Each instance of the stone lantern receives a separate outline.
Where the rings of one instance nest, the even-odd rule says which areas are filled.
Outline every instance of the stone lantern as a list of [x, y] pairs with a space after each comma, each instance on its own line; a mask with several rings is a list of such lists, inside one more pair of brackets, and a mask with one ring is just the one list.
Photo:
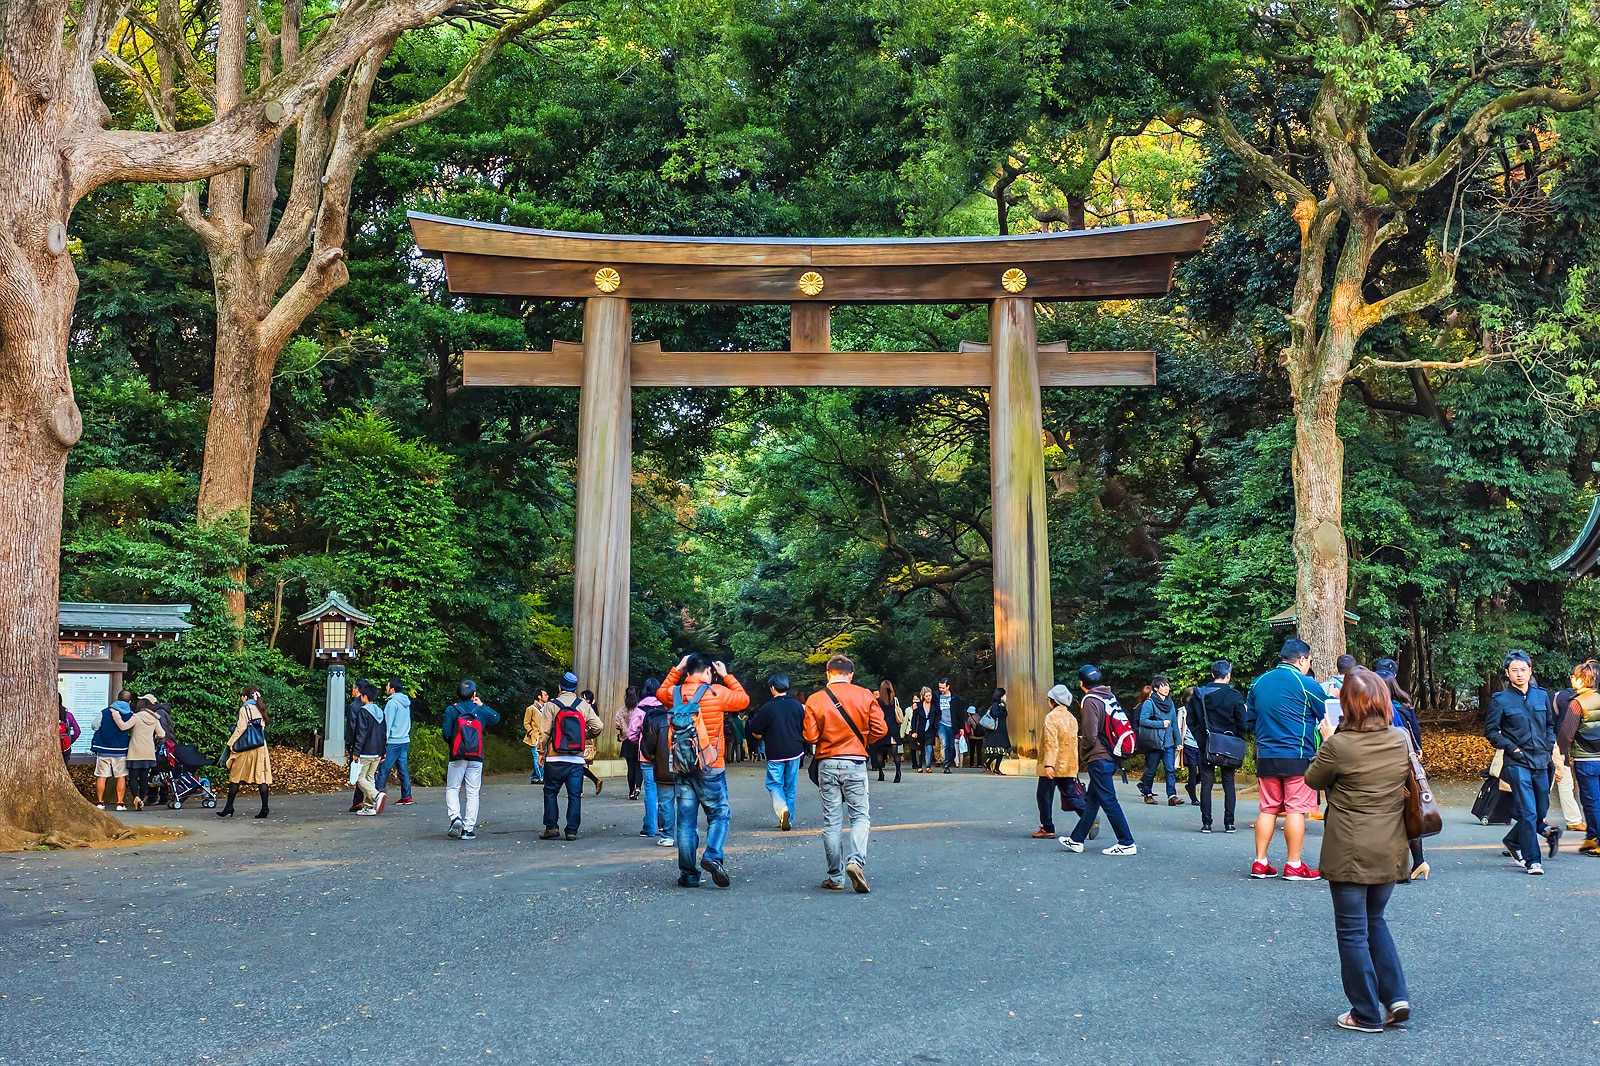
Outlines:
[[372, 624], [375, 619], [356, 609], [338, 591], [330, 591], [323, 603], [298, 617], [298, 624], [313, 624], [313, 658], [330, 664], [327, 686], [323, 756], [327, 761], [342, 765], [345, 761], [344, 740], [344, 716], [347, 687], [345, 665], [358, 657], [355, 635], [358, 626]]

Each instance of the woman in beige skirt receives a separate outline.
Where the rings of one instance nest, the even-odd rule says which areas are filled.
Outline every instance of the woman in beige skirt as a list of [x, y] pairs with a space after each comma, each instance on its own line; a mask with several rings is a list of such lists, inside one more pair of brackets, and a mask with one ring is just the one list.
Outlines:
[[218, 817], [231, 816], [234, 812], [234, 803], [241, 784], [253, 784], [258, 786], [262, 806], [256, 817], [265, 818], [269, 813], [269, 787], [273, 780], [269, 754], [265, 744], [242, 752], [234, 751], [234, 746], [245, 733], [252, 721], [259, 721], [264, 736], [267, 719], [262, 698], [258, 690], [252, 687], [244, 690], [237, 724], [228, 742], [228, 756], [229, 782], [226, 803], [223, 809], [217, 812]]

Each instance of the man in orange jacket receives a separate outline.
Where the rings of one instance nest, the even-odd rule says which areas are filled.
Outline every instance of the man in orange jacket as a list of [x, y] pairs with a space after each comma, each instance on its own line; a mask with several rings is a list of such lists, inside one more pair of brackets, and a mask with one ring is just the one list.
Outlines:
[[[696, 746], [704, 759], [691, 770], [675, 765], [676, 837], [680, 870], [679, 887], [698, 887], [702, 868], [719, 888], [729, 887], [732, 882], [722, 862], [731, 818], [723, 755], [723, 715], [747, 708], [750, 699], [736, 678], [728, 674], [723, 663], [698, 653], [686, 656], [671, 670], [655, 696], [667, 708], [672, 732], [689, 727], [697, 732]], [[699, 813], [702, 808], [707, 816], [706, 848], [697, 867]], [[686, 712], [699, 720], [699, 725], [683, 725]]]
[[[822, 837], [829, 872], [821, 888], [842, 891], [841, 868], [859, 894], [869, 892], [864, 866], [870, 832], [869, 791], [867, 770], [868, 746], [887, 735], [887, 725], [875, 693], [853, 684], [855, 664], [845, 655], [833, 655], [826, 664], [827, 685], [806, 700], [803, 739], [813, 745], [823, 817]], [[841, 832], [845, 807], [850, 812], [851, 828], [848, 853], [841, 856]]]

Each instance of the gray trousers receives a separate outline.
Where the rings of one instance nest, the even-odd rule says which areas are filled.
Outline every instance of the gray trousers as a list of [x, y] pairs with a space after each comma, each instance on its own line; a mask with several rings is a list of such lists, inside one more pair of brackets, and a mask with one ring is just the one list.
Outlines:
[[[866, 761], [828, 758], [820, 761], [818, 767], [819, 794], [823, 821], [822, 834], [829, 879], [836, 883], [842, 883], [843, 866], [853, 863], [864, 869], [870, 832], [869, 791]], [[845, 812], [849, 813], [850, 829], [848, 841], [841, 841]]]

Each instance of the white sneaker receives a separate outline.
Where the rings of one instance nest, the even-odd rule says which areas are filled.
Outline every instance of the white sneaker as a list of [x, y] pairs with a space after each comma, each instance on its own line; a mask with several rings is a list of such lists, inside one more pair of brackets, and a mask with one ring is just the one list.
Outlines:
[[377, 815], [377, 810], [373, 807], [368, 806], [363, 808], [357, 812], [358, 816], [366, 816], [371, 817]]
[[1084, 845], [1080, 842], [1075, 841], [1069, 836], [1062, 836], [1057, 839], [1063, 848], [1070, 852], [1077, 853], [1082, 853], [1084, 850]]
[[657, 846], [664, 847], [675, 847], [675, 839], [670, 837], [663, 836], [658, 838], [656, 841]]
[[128, 808], [123, 804], [117, 804], [115, 809], [120, 812], [125, 812]]
[[1526, 872], [1530, 875], [1543, 875], [1544, 871], [1540, 862], [1530, 862], [1526, 868]]
[[1107, 848], [1102, 849], [1102, 854], [1114, 856], [1131, 855], [1137, 854], [1137, 848], [1136, 844], [1131, 844], [1124, 845], [1119, 843]]
[[97, 803], [96, 805], [97, 809], [102, 811], [106, 810], [106, 805], [103, 803]]

